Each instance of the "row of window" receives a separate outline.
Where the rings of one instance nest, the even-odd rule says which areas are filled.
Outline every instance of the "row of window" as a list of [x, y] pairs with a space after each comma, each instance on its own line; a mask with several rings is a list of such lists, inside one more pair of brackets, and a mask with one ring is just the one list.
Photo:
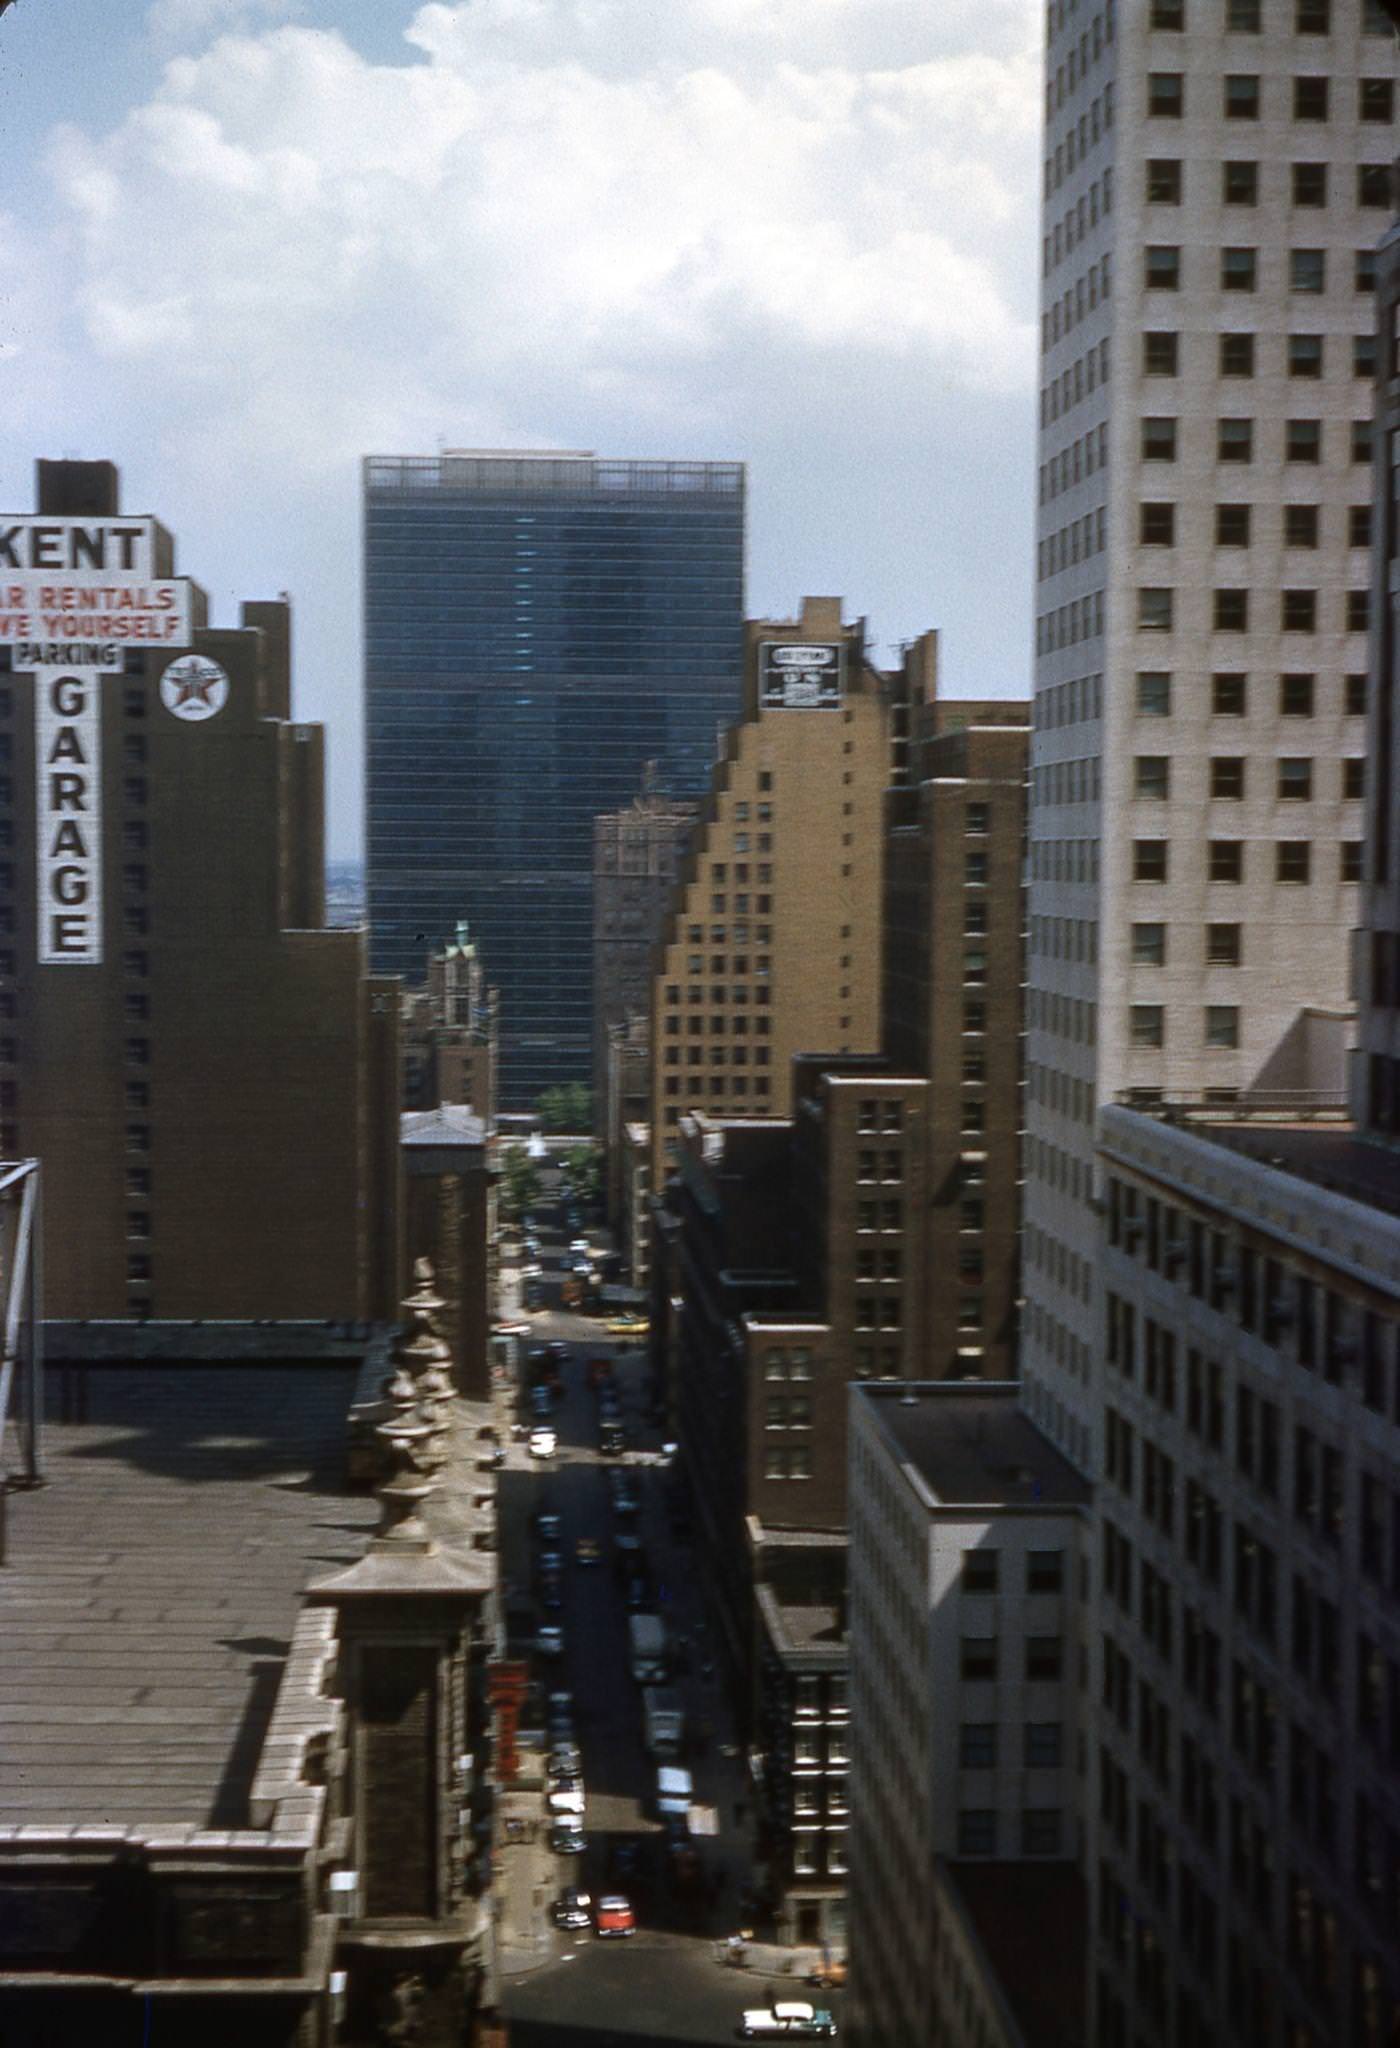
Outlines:
[[[1060, 1768], [1064, 1761], [1064, 1728], [1060, 1721], [1024, 1723], [1022, 1729], [1021, 1760], [1024, 1767], [1032, 1769]], [[998, 1766], [1003, 1731], [999, 1723], [962, 1722], [959, 1731], [959, 1766], [965, 1769], [990, 1769]]]
[[[1279, 421], [1279, 456], [1285, 462], [1315, 465], [1322, 463], [1324, 422], [1311, 418]], [[1214, 457], [1219, 463], [1246, 464], [1256, 460], [1255, 420], [1245, 416], [1230, 416], [1217, 419]], [[1140, 454], [1143, 462], [1168, 463], [1178, 460], [1179, 422], [1174, 416], [1145, 416], [1141, 422]], [[1348, 462], [1369, 465], [1372, 452], [1371, 422], [1365, 419], [1335, 424], [1345, 431]], [[1309, 346], [1316, 337], [1295, 337]]]
[[[1211, 676], [1210, 711], [1213, 717], [1243, 718], [1248, 715], [1250, 704], [1250, 676], [1242, 672], [1218, 672]], [[1140, 671], [1135, 678], [1135, 709], [1140, 716], [1170, 717], [1173, 709], [1173, 674], [1166, 671]], [[1306, 673], [1292, 673], [1278, 677], [1276, 705], [1280, 717], [1312, 717], [1317, 701], [1317, 677]], [[1361, 672], [1352, 672], [1341, 678], [1344, 713], [1351, 718], [1365, 716], [1367, 708], [1367, 676]]]
[[[1065, 1673], [1066, 1663], [1063, 1639], [1057, 1635], [1024, 1637], [1020, 1676], [1029, 1682], [1058, 1681]], [[999, 1638], [995, 1635], [964, 1635], [960, 1640], [959, 1675], [964, 1681], [975, 1682], [996, 1680], [1001, 1673], [1002, 1660]]]
[[[1255, 120], [1263, 117], [1265, 80], [1259, 74], [1231, 73], [1222, 78], [1221, 112], [1226, 120]], [[1327, 75], [1295, 75], [1289, 83], [1288, 102], [1292, 118], [1298, 121], [1328, 121], [1332, 113], [1331, 81]], [[1187, 89], [1186, 74], [1175, 71], [1148, 72], [1146, 83], [1146, 111], [1150, 119], [1181, 119], [1186, 115]], [[1386, 77], [1365, 77], [1356, 82], [1356, 118], [1363, 123], [1391, 124], [1394, 116], [1394, 81]]]
[[[1321, 544], [1323, 509], [1314, 504], [1284, 504], [1281, 539], [1285, 547], [1316, 550]], [[1254, 536], [1254, 506], [1246, 503], [1217, 503], [1214, 509], [1214, 540], [1216, 547], [1249, 547]], [[1144, 546], [1174, 547], [1177, 536], [1176, 505], [1169, 501], [1143, 501], [1139, 507], [1139, 543]], [[1369, 503], [1347, 507], [1346, 538], [1348, 548], [1369, 549], [1372, 518]], [[1317, 423], [1292, 421], [1289, 428], [1306, 429]], [[1298, 435], [1298, 446], [1307, 445], [1310, 435]], [[1311, 455], [1297, 458], [1311, 461]]]
[[[1208, 1049], [1238, 1049], [1241, 1042], [1241, 1011], [1237, 1005], [1204, 1005], [1199, 1043]], [[1161, 1004], [1134, 1004], [1129, 1007], [1129, 1045], [1135, 1049], [1162, 1049], [1166, 1041], [1166, 1010]]]
[[[1313, 634], [1323, 629], [1319, 616], [1319, 591], [1308, 588], [1292, 588], [1279, 591], [1278, 631], [1294, 634]], [[1141, 632], [1173, 632], [1176, 626], [1175, 588], [1171, 586], [1138, 586], [1136, 625]], [[1251, 592], [1246, 588], [1232, 587], [1213, 590], [1209, 631], [1246, 633], [1251, 630]], [[1342, 607], [1336, 628], [1349, 633], [1364, 633], [1369, 627], [1370, 589], [1357, 589], [1342, 593]], [[1051, 629], [1058, 623], [1059, 614], [1049, 614], [1045, 622]], [[1047, 637], [1050, 648], [1056, 644], [1053, 630]]]
[[[1219, 377], [1235, 380], [1254, 378], [1260, 353], [1256, 345], [1260, 338], [1254, 332], [1231, 332], [1218, 336], [1216, 343], [1216, 370]], [[1284, 345], [1281, 365], [1291, 376], [1307, 378], [1322, 377], [1327, 361], [1325, 336], [1310, 334], [1263, 337], [1271, 346], [1276, 339]], [[1142, 373], [1145, 377], [1174, 378], [1180, 374], [1182, 335], [1175, 329], [1149, 329], [1143, 332]], [[1377, 362], [1377, 344], [1374, 332], [1336, 339], [1349, 344], [1351, 377], [1361, 379], [1374, 379]], [[1319, 273], [1309, 259], [1320, 252], [1298, 251], [1297, 277], [1325, 279], [1325, 263]], [[1323, 290], [1323, 283], [1298, 283], [1298, 290]]]
[[[1244, 884], [1246, 871], [1245, 840], [1207, 840], [1206, 845], [1206, 881], [1230, 885]], [[1313, 879], [1312, 844], [1309, 840], [1281, 840], [1274, 843], [1274, 880], [1284, 884], [1307, 884]], [[1132, 880], [1139, 883], [1164, 884], [1169, 880], [1171, 842], [1164, 839], [1134, 840], [1132, 847]], [[1338, 847], [1339, 878], [1344, 884], [1362, 880], [1363, 841], [1342, 841]]]
[[[1150, 158], [1144, 162], [1144, 197], [1151, 204], [1179, 206], [1184, 202], [1187, 164], [1180, 158]], [[1324, 162], [1294, 162], [1287, 167], [1290, 202], [1294, 208], [1326, 208], [1329, 199], [1331, 166]], [[1260, 164], [1254, 160], [1228, 159], [1219, 164], [1219, 199], [1226, 206], [1256, 206], [1260, 200]], [[1390, 167], [1387, 161], [1355, 165], [1355, 202], [1358, 208], [1388, 208], [1390, 204]]]
[[[1020, 1815], [1019, 1854], [1025, 1857], [1058, 1857], [1064, 1854], [1064, 1817], [1060, 1808], [1024, 1808]], [[999, 1839], [1000, 1816], [995, 1809], [964, 1809], [959, 1810], [957, 1832], [957, 1854], [967, 1857], [996, 1857], [1010, 1852], [1009, 1846]]]
[[[1273, 763], [1254, 761], [1257, 772], [1267, 774], [1272, 765], [1273, 795], [1279, 801], [1307, 801], [1320, 792], [1314, 770], [1325, 764], [1306, 757], [1281, 757]], [[1208, 796], [1213, 800], [1242, 801], [1247, 796], [1249, 761], [1243, 756], [1214, 756], [1206, 762]], [[1172, 759], [1164, 755], [1137, 755], [1133, 763], [1133, 797], [1145, 801], [1167, 801], [1172, 791]], [[1365, 758], [1357, 755], [1324, 765], [1338, 769], [1336, 793], [1344, 800], [1361, 800], [1365, 793]]]
[[[977, 1548], [964, 1551], [961, 1562], [961, 1587], [965, 1593], [997, 1595], [1003, 1589], [1000, 1552], [993, 1548]], [[1058, 1550], [1028, 1550], [1024, 1557], [1023, 1589], [1027, 1594], [1058, 1593], [1063, 1590], [1065, 1579], [1065, 1554]]]
[[[1226, 246], [1219, 250], [1218, 286], [1221, 291], [1252, 293], [1260, 289], [1260, 251], [1254, 246]], [[1176, 245], [1148, 245], [1144, 250], [1144, 289], [1155, 292], [1180, 290], [1184, 282], [1183, 251]], [[1326, 251], [1310, 249], [1297, 249], [1289, 251], [1288, 276], [1290, 291], [1302, 293], [1320, 293], [1326, 290]], [[1368, 248], [1353, 252], [1353, 289], [1360, 294], [1375, 291], [1375, 251]]]
[[[1300, 35], [1329, 35], [1333, 27], [1333, 0], [1270, 0], [1270, 29], [1278, 34], [1291, 8], [1293, 32]], [[1264, 0], [1223, 0], [1207, 0], [1207, 4], [1196, 7], [1195, 26], [1223, 27], [1230, 31], [1260, 33], [1263, 23]], [[1150, 0], [1148, 26], [1153, 30], [1184, 33], [1187, 26], [1187, 0]], [[1388, 34], [1388, 19], [1376, 0], [1363, 0], [1363, 34]], [[1351, 8], [1348, 4], [1345, 19], [1350, 17]], [[1204, 25], [1200, 19], [1201, 13], [1207, 14]]]

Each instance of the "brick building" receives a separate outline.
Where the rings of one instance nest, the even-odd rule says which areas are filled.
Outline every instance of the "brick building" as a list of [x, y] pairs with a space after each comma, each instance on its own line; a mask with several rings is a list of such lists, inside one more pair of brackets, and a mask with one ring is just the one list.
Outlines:
[[362, 935], [324, 929], [323, 730], [291, 721], [290, 614], [285, 602], [245, 603], [238, 629], [211, 628], [203, 591], [174, 573], [174, 540], [154, 519], [121, 516], [114, 466], [63, 461], [38, 464], [38, 513], [6, 520], [7, 544], [21, 567], [7, 573], [0, 627], [0, 734], [10, 766], [0, 789], [0, 821], [10, 848], [0, 872], [0, 1010], [0, 1152], [41, 1156], [45, 1172], [45, 1255], [48, 1310], [57, 1317], [357, 1317], [392, 1314], [398, 1278], [397, 987], [368, 977]]
[[484, 962], [465, 922], [458, 922], [454, 938], [429, 954], [425, 987], [401, 993], [402, 1103], [405, 1110], [424, 1112], [448, 1103], [468, 1107], [491, 1128], [495, 1118], [499, 1025], [498, 992], [487, 982]]

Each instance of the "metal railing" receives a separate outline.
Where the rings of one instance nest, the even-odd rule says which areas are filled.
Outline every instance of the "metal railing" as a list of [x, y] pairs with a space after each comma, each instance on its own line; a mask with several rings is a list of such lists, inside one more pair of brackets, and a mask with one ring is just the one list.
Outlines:
[[1344, 1123], [1352, 1120], [1346, 1092], [1315, 1090], [1241, 1090], [1238, 1094], [1182, 1098], [1156, 1095], [1150, 1090], [1129, 1088], [1117, 1091], [1114, 1103], [1171, 1123]]
[[[0, 1164], [0, 1351], [0, 1566], [6, 1562], [6, 1497], [12, 1485], [39, 1485], [42, 1481], [41, 1441], [43, 1364], [40, 1231], [41, 1180], [38, 1160]], [[19, 1403], [17, 1426], [21, 1464], [13, 1475], [7, 1465], [6, 1442], [12, 1407]]]

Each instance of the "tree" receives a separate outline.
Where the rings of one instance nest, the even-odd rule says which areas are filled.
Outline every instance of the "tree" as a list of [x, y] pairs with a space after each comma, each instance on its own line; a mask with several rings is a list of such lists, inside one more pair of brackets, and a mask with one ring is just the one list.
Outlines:
[[600, 1148], [591, 1142], [571, 1147], [564, 1156], [563, 1165], [578, 1199], [585, 1207], [594, 1205], [600, 1200], [602, 1184], [602, 1158]]
[[531, 1207], [537, 1198], [540, 1186], [539, 1172], [524, 1146], [516, 1145], [507, 1149], [503, 1156], [500, 1189], [500, 1206], [507, 1220], [518, 1221], [521, 1215]]
[[570, 1082], [544, 1090], [538, 1101], [537, 1107], [546, 1130], [555, 1133], [569, 1133], [589, 1130], [592, 1119], [592, 1090], [583, 1082]]

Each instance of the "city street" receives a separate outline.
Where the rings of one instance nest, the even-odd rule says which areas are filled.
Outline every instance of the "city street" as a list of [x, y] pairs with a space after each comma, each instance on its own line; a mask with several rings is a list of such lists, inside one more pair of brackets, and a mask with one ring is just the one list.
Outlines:
[[[553, 1420], [559, 1442], [555, 1459], [538, 1463], [516, 1442], [499, 1477], [501, 1562], [507, 1609], [518, 1625], [533, 1602], [532, 1517], [542, 1506], [562, 1517], [563, 1609], [536, 1617], [561, 1623], [566, 1637], [562, 1660], [541, 1667], [550, 1682], [572, 1689], [587, 1798], [584, 1857], [557, 1861], [557, 1886], [624, 1890], [637, 1910], [638, 1934], [616, 1944], [550, 1929], [538, 1967], [511, 1977], [504, 2004], [518, 2041], [544, 2048], [601, 2048], [612, 2042], [708, 2043], [733, 2040], [741, 2008], [781, 1995], [809, 1996], [788, 1976], [770, 1978], [720, 1962], [723, 1939], [740, 1925], [752, 1848], [745, 1821], [749, 1804], [743, 1761], [733, 1751], [723, 1690], [711, 1666], [712, 1640], [692, 1559], [678, 1548], [672, 1529], [674, 1474], [661, 1463], [659, 1437], [646, 1421], [645, 1352], [605, 1337], [602, 1321], [549, 1312], [532, 1316], [528, 1345], [556, 1341], [570, 1346]], [[637, 1529], [653, 1591], [648, 1604], [666, 1619], [679, 1664], [670, 1682], [684, 1697], [696, 1807], [713, 1812], [717, 1833], [694, 1839], [700, 1859], [699, 1883], [684, 1889], [674, 1883], [659, 1828], [646, 1809], [656, 1770], [644, 1747], [640, 1689], [630, 1676], [623, 1580], [615, 1540], [624, 1527]], [[586, 1360], [609, 1355], [630, 1447], [621, 1459], [597, 1454], [597, 1400], [586, 1384]], [[637, 1484], [638, 1512], [623, 1519], [614, 1510], [607, 1479], [608, 1468], [625, 1467]], [[577, 1561], [580, 1537], [598, 1545], [597, 1563]], [[548, 1272], [553, 1234], [540, 1230]]]

